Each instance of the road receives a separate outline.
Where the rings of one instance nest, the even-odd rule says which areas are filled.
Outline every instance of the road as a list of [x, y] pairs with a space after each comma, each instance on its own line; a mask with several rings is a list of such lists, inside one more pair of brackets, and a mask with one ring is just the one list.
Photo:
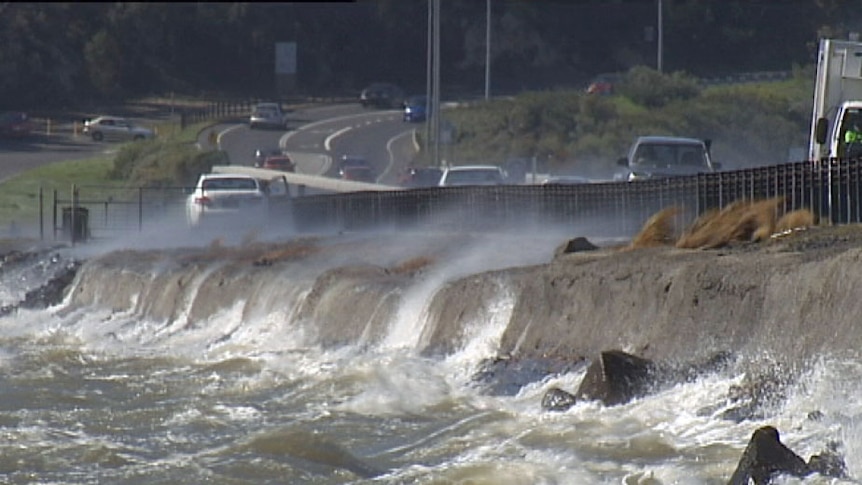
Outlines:
[[[288, 152], [297, 164], [297, 172], [302, 174], [335, 176], [334, 161], [347, 154], [365, 157], [373, 166], [377, 174], [379, 183], [392, 185], [396, 183], [399, 170], [411, 162], [416, 153], [413, 138], [413, 130], [421, 125], [402, 122], [402, 112], [369, 110], [351, 104], [310, 108], [292, 112], [289, 118], [289, 125], [292, 129], [286, 132], [281, 130], [250, 130], [246, 124], [219, 125], [212, 128], [216, 134], [218, 147], [225, 151], [234, 165], [253, 165], [255, 150], [259, 148], [279, 148]], [[199, 142], [202, 146], [210, 145], [210, 131], [201, 134]]]
[[21, 172], [56, 162], [91, 158], [104, 154], [109, 154], [116, 150], [116, 145], [103, 143], [96, 143], [82, 135], [74, 136], [67, 133], [57, 133], [50, 135], [43, 133], [37, 133], [24, 140], [0, 139], [0, 183]]
[[[400, 111], [371, 111], [352, 104], [301, 109], [290, 113], [290, 131], [276, 130], [250, 130], [246, 124], [221, 124], [213, 127], [219, 146], [228, 153], [232, 163], [236, 165], [252, 165], [254, 151], [258, 148], [279, 147], [288, 151], [299, 163], [299, 172], [314, 175], [334, 175], [332, 162], [345, 154], [364, 156], [376, 167], [380, 183], [392, 184], [396, 182], [398, 168], [409, 164], [416, 152], [412, 137], [413, 129], [423, 125], [402, 122]], [[42, 130], [25, 140], [0, 139], [0, 183], [21, 172], [45, 165], [63, 161], [85, 159], [115, 153], [119, 145], [114, 143], [97, 143], [82, 135], [73, 135], [70, 129], [49, 134]], [[198, 143], [205, 147], [209, 145], [209, 130], [202, 132]]]

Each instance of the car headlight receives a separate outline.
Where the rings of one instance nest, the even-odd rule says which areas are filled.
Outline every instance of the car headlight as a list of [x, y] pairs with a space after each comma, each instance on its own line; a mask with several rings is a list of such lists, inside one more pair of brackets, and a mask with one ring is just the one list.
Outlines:
[[633, 172], [635, 171], [629, 173], [628, 179], [629, 181], [640, 180], [644, 180], [652, 178], [651, 174], [647, 172]]

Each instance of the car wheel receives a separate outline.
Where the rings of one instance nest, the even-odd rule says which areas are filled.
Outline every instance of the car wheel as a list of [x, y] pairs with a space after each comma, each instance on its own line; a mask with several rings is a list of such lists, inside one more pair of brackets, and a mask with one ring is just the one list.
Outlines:
[[103, 134], [100, 132], [93, 132], [91, 136], [93, 140], [94, 141], [98, 142], [103, 140]]
[[250, 122], [249, 129], [253, 130], [257, 128], [256, 124], [252, 123], [251, 124]]
[[143, 135], [135, 135], [133, 138], [133, 140], [137, 141], [145, 139]]

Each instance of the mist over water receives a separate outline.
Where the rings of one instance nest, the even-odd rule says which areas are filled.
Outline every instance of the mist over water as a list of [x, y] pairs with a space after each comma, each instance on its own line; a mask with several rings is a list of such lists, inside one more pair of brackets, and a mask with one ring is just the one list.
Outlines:
[[[565, 237], [551, 233], [513, 236], [388, 235], [396, 244], [375, 247], [376, 234], [329, 234], [312, 241], [326, 250], [270, 266], [232, 265], [234, 246], [200, 239], [194, 245], [170, 244], [156, 234], [137, 237], [138, 246], [86, 245], [52, 254], [57, 261], [72, 257], [88, 258], [71, 295], [61, 304], [42, 310], [21, 310], [0, 320], [0, 473], [11, 483], [289, 483], [688, 484], [727, 483], [753, 431], [766, 423], [779, 428], [783, 442], [806, 460], [836, 441], [852, 477], [862, 477], [862, 398], [862, 359], [826, 355], [801, 373], [783, 398], [757, 418], [735, 422], [721, 417], [730, 406], [728, 389], [742, 382], [748, 369], [743, 363], [662, 388], [622, 406], [607, 407], [585, 401], [562, 413], [541, 410], [541, 397], [552, 387], [575, 391], [586, 367], [530, 382], [513, 395], [497, 395], [475, 378], [487, 360], [496, 358], [501, 338], [512, 315], [516, 289], [500, 274], [486, 271], [546, 263]], [[481, 278], [493, 289], [481, 312], [466, 323], [445, 354], [422, 352], [438, 325], [430, 306], [437, 291], [464, 277]], [[344, 267], [356, 268], [346, 281], [361, 281], [366, 267], [384, 267], [392, 277], [419, 253], [436, 263], [383, 289], [353, 284], [360, 297], [346, 294], [357, 318], [329, 319], [342, 313], [308, 305], [340, 305], [320, 295], [322, 278]], [[131, 281], [172, 282], [160, 291], [122, 288]], [[223, 280], [221, 302], [216, 306], [209, 285], [213, 278]], [[0, 273], [6, 289], [26, 270]], [[366, 312], [362, 292], [380, 297]], [[844, 483], [815, 475], [803, 483]], [[173, 300], [170, 316], [153, 299]], [[327, 332], [358, 336], [344, 343]], [[32, 273], [45, 262], [24, 265]], [[278, 239], [262, 234], [256, 244]], [[19, 298], [22, 290], [6, 292], [10, 299]]]

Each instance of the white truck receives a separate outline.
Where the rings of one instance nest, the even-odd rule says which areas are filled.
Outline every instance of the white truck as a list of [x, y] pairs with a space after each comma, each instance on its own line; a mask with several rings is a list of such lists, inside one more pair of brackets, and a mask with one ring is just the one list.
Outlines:
[[817, 70], [814, 93], [814, 99], [809, 148], [808, 160], [819, 160], [824, 158], [856, 156], [854, 144], [852, 153], [848, 153], [844, 140], [845, 132], [857, 122], [862, 130], [862, 42], [827, 39], [820, 39]]

